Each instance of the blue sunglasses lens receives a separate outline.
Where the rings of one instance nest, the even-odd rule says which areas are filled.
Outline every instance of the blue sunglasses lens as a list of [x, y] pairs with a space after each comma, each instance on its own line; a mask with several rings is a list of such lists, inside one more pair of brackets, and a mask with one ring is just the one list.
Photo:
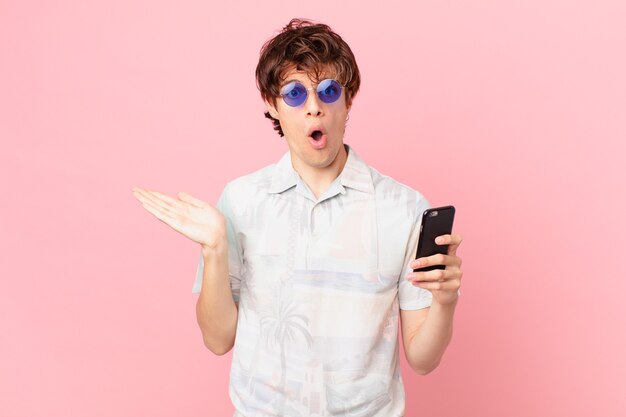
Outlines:
[[318, 96], [322, 102], [327, 103], [332, 103], [336, 101], [340, 98], [342, 89], [340, 84], [336, 81], [331, 79], [328, 79], [321, 81], [317, 88], [317, 92]]
[[307, 90], [303, 85], [295, 81], [288, 84], [282, 89], [281, 94], [286, 104], [293, 107], [298, 106], [302, 104], [306, 101], [307, 95]]
[[[306, 101], [308, 94], [307, 90], [301, 83], [294, 81], [284, 86], [280, 93], [286, 104], [293, 107], [300, 106]], [[321, 101], [328, 104], [336, 101], [340, 98], [342, 87], [337, 81], [330, 79], [326, 79], [319, 83], [316, 90], [318, 96]]]

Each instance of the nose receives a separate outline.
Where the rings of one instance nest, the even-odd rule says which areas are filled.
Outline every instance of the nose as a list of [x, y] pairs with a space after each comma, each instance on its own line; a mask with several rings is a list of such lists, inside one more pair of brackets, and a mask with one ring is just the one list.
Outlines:
[[320, 101], [315, 90], [311, 89], [308, 93], [307, 98], [305, 104], [305, 109], [307, 113], [307, 117], [309, 115], [315, 116], [319, 116], [323, 115], [323, 109]]

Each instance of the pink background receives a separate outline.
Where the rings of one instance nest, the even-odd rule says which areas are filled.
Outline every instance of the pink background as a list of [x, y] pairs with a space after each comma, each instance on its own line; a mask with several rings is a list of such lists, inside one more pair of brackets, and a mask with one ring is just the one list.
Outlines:
[[626, 338], [624, 330], [625, 169], [626, 109], [626, 7], [624, 1], [474, 1], [384, 2], [384, 10], [357, 1], [304, 3], [281, 1], [221, 4], [197, 1], [0, 1], [0, 6], [0, 257], [0, 416], [228, 416], [233, 411], [227, 392], [231, 354], [218, 358], [204, 348], [195, 317], [195, 297], [191, 290], [200, 248], [156, 219], [133, 198], [131, 187], [137, 185], [172, 194], [182, 190], [214, 203], [226, 181], [278, 160], [287, 149], [262, 116], [263, 106], [255, 86], [254, 71], [261, 45], [294, 16], [307, 17], [328, 23], [351, 45], [362, 71], [362, 88], [356, 99], [345, 138], [371, 166], [421, 191], [435, 205], [454, 204], [457, 208], [456, 231], [465, 237], [459, 252], [464, 261], [463, 295], [457, 310], [454, 338], [439, 368], [424, 378], [413, 374], [403, 361], [408, 416], [626, 416], [624, 389]]

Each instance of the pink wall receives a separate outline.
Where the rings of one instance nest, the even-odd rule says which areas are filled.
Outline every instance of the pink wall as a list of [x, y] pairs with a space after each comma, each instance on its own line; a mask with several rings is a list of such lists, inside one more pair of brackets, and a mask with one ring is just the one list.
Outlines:
[[226, 181], [277, 160], [287, 148], [262, 116], [262, 104], [255, 87], [254, 70], [260, 46], [292, 17], [304, 16], [329, 23], [353, 46], [364, 80], [352, 111], [346, 139], [366, 161], [381, 171], [423, 192], [434, 205], [453, 203], [458, 209], [455, 230], [466, 238], [459, 252], [464, 260], [463, 295], [457, 311], [454, 339], [440, 367], [425, 378], [412, 374], [404, 362], [408, 416], [626, 416], [623, 377], [626, 373], [624, 321], [625, 153], [626, 126], [626, 9], [624, 2], [519, 1], [385, 2], [385, 10], [364, 6], [361, 1], [281, 2], [220, 5], [198, 1], [0, 1], [0, 259], [0, 416], [227, 416], [233, 411], [227, 394], [230, 354], [217, 358], [204, 348], [195, 319], [195, 297], [191, 292], [199, 248], [146, 212], [130, 193], [135, 184], [173, 194], [183, 190], [214, 203]]

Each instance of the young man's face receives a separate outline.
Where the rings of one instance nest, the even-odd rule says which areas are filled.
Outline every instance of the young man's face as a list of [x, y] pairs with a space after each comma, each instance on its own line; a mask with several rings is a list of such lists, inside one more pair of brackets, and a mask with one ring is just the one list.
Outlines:
[[[296, 170], [309, 167], [314, 168], [325, 168], [331, 165], [341, 151], [344, 156], [343, 139], [347, 118], [351, 105], [346, 103], [345, 89], [341, 90], [341, 95], [337, 101], [330, 103], [323, 102], [318, 96], [316, 91], [317, 87], [305, 72], [293, 70], [287, 72], [283, 83], [279, 87], [280, 91], [286, 85], [293, 81], [299, 81], [309, 91], [304, 104], [294, 107], [289, 106], [281, 97], [277, 98], [275, 107], [270, 103], [265, 102], [272, 117], [279, 120], [291, 153], [292, 162]], [[320, 76], [320, 81], [329, 78], [334, 78], [331, 72]], [[321, 131], [321, 135], [318, 133], [311, 135], [315, 129]]]

